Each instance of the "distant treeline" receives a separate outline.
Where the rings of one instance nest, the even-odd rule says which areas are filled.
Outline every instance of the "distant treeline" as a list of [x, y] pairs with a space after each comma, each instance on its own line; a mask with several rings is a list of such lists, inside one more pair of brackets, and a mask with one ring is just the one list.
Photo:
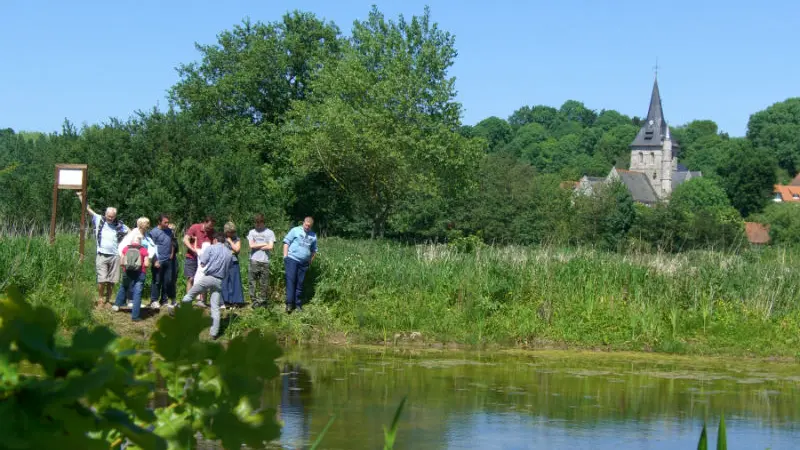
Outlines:
[[[605, 176], [612, 166], [627, 168], [630, 144], [641, 121], [612, 110], [595, 111], [572, 99], [559, 107], [523, 106], [505, 120], [491, 116], [472, 127], [461, 125], [462, 106], [455, 101], [455, 79], [447, 74], [456, 57], [455, 38], [432, 22], [427, 8], [421, 16], [388, 20], [374, 7], [366, 20], [353, 24], [351, 36], [344, 36], [336, 25], [305, 12], [294, 12], [273, 23], [244, 22], [220, 33], [215, 44], [197, 46], [201, 59], [179, 66], [180, 81], [170, 89], [170, 108], [136, 113], [132, 118], [77, 128], [66, 120], [60, 133], [47, 134], [0, 129], [0, 218], [7, 223], [46, 223], [50, 216], [53, 169], [55, 163], [88, 163], [90, 202], [95, 209], [116, 205], [125, 221], [166, 212], [185, 225], [211, 213], [220, 220], [249, 220], [253, 213], [264, 212], [271, 224], [287, 224], [312, 213], [322, 234], [350, 237], [388, 237], [407, 240], [440, 240], [474, 236], [487, 242], [589, 244], [612, 248], [632, 243], [675, 249], [742, 242], [742, 216], [778, 223], [777, 241], [792, 242], [800, 232], [800, 215], [786, 205], [768, 206], [774, 182], [787, 180], [800, 169], [800, 99], [793, 97], [750, 117], [747, 138], [733, 138], [719, 132], [715, 123], [706, 119], [671, 129], [682, 146], [681, 162], [705, 176], [676, 190], [671, 204], [650, 208], [635, 206], [624, 188], [612, 186], [592, 198], [574, 198], [567, 183], [585, 175]], [[59, 221], [77, 222], [79, 203], [69, 192], [60, 193]]]

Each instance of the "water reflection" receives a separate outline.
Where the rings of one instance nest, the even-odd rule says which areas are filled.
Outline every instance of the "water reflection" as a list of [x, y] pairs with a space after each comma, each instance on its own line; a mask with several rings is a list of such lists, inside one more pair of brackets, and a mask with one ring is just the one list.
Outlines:
[[310, 423], [312, 414], [313, 397], [311, 375], [297, 362], [290, 363], [286, 362], [282, 364], [279, 416], [283, 422], [281, 443], [287, 448], [297, 448], [302, 447], [303, 443], [308, 440]]
[[618, 356], [547, 355], [503, 356], [480, 354], [431, 354], [402, 351], [360, 351], [339, 349], [320, 351], [290, 351], [284, 359], [281, 376], [267, 400], [279, 406], [280, 419], [284, 422], [281, 444], [284, 448], [307, 448], [334, 413], [338, 419], [325, 437], [323, 449], [382, 448], [383, 425], [389, 424], [400, 399], [407, 393], [409, 400], [402, 418], [396, 449], [522, 448], [694, 448], [703, 420], [716, 424], [719, 413], [725, 412], [731, 448], [794, 448], [800, 433], [795, 423], [800, 415], [798, 366], [753, 364], [713, 365], [693, 361], [651, 360], [634, 361]]

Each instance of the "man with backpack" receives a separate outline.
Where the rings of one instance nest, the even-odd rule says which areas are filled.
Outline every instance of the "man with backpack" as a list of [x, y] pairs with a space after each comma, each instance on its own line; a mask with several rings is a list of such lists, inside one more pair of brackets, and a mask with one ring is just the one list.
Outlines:
[[141, 245], [141, 237], [135, 236], [129, 245], [122, 250], [122, 265], [123, 277], [120, 289], [117, 294], [115, 304], [111, 307], [115, 311], [119, 311], [120, 307], [124, 305], [127, 295], [127, 291], [131, 288], [133, 304], [131, 311], [131, 317], [134, 322], [140, 321], [140, 313], [142, 294], [147, 271], [150, 264], [150, 258], [147, 249]]
[[[91, 216], [95, 234], [97, 251], [96, 260], [96, 270], [98, 289], [98, 307], [109, 302], [114, 286], [119, 278], [119, 259], [118, 252], [120, 243], [129, 230], [122, 222], [117, 219], [117, 210], [113, 207], [108, 207], [103, 216], [96, 213], [87, 203], [87, 210]], [[81, 199], [81, 193], [77, 192], [78, 198]]]

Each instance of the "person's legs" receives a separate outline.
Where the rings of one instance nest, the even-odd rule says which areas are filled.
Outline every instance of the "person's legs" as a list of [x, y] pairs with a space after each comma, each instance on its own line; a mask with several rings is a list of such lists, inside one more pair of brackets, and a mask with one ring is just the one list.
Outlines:
[[146, 272], [141, 272], [138, 277], [131, 282], [132, 286], [132, 295], [133, 305], [131, 315], [132, 320], [136, 321], [140, 319], [140, 311], [141, 307], [142, 293], [144, 285], [146, 278]]
[[98, 287], [98, 305], [102, 305], [104, 302], [108, 302], [113, 292], [113, 285], [117, 280], [117, 273], [119, 269], [118, 263], [118, 257], [98, 254], [96, 256], [96, 271]]
[[161, 267], [158, 269], [161, 274], [161, 288], [159, 294], [161, 303], [166, 304], [168, 300], [172, 300], [174, 303], [175, 294], [170, 295], [170, 286], [172, 283], [172, 260], [169, 259], [161, 262]]
[[151, 303], [158, 302], [161, 292], [164, 288], [164, 266], [162, 263], [160, 267], [152, 266], [151, 270], [152, 276], [152, 282], [151, 286], [150, 297]]
[[297, 271], [298, 262], [291, 258], [287, 257], [284, 260], [285, 269], [286, 287], [286, 304], [287, 308], [293, 308], [295, 303]]
[[[120, 284], [120, 287], [116, 296], [114, 305], [118, 308], [124, 306], [127, 295], [127, 291], [131, 283], [131, 281], [127, 275], [128, 274], [123, 274], [122, 280]], [[109, 283], [109, 287], [111, 286]]]
[[259, 281], [260, 296], [266, 304], [269, 302], [269, 263], [259, 263], [260, 268]]
[[208, 276], [202, 280], [209, 285], [210, 297], [210, 302], [212, 322], [210, 333], [211, 337], [215, 338], [219, 335], [220, 321], [220, 304], [222, 300], [221, 292], [222, 284], [222, 280]]
[[178, 267], [177, 258], [170, 259], [171, 265], [171, 277], [169, 285], [168, 283], [168, 288], [167, 295], [169, 299], [173, 302], [175, 301], [177, 293], [176, 292], [177, 277], [178, 271]]
[[186, 257], [184, 264], [184, 275], [186, 278], [186, 289], [187, 293], [192, 289], [194, 282], [195, 275], [197, 271], [197, 260], [192, 258]]
[[295, 299], [295, 306], [298, 310], [302, 308], [302, 294], [305, 276], [307, 271], [309, 267], [309, 263], [297, 263], [296, 288]]
[[208, 290], [207, 286], [201, 281], [193, 285], [192, 287], [181, 300], [182, 303], [190, 303], [197, 296], [202, 294]]
[[255, 261], [249, 261], [248, 272], [248, 283], [250, 298], [253, 305], [260, 303], [260, 298], [256, 296], [257, 288], [257, 283], [259, 272], [259, 263]]

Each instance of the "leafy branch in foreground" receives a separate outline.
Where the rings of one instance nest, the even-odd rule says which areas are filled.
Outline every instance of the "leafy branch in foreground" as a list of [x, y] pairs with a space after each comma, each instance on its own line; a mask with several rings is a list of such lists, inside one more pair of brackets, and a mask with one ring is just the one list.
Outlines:
[[56, 315], [46, 307], [31, 307], [14, 287], [0, 297], [0, 448], [36, 449], [40, 448], [93, 449], [117, 448], [127, 439], [130, 448], [155, 449], [191, 449], [197, 447], [196, 436], [221, 441], [225, 448], [260, 447], [280, 434], [273, 410], [259, 407], [265, 380], [277, 376], [278, 369], [274, 362], [281, 352], [273, 337], [263, 337], [255, 333], [234, 339], [225, 347], [217, 343], [199, 341], [199, 333], [208, 326], [202, 312], [191, 308], [179, 308], [174, 318], [165, 316], [160, 319], [146, 349], [138, 349], [129, 341], [119, 338], [106, 327], [82, 328], [75, 332], [70, 345], [56, 345]]

